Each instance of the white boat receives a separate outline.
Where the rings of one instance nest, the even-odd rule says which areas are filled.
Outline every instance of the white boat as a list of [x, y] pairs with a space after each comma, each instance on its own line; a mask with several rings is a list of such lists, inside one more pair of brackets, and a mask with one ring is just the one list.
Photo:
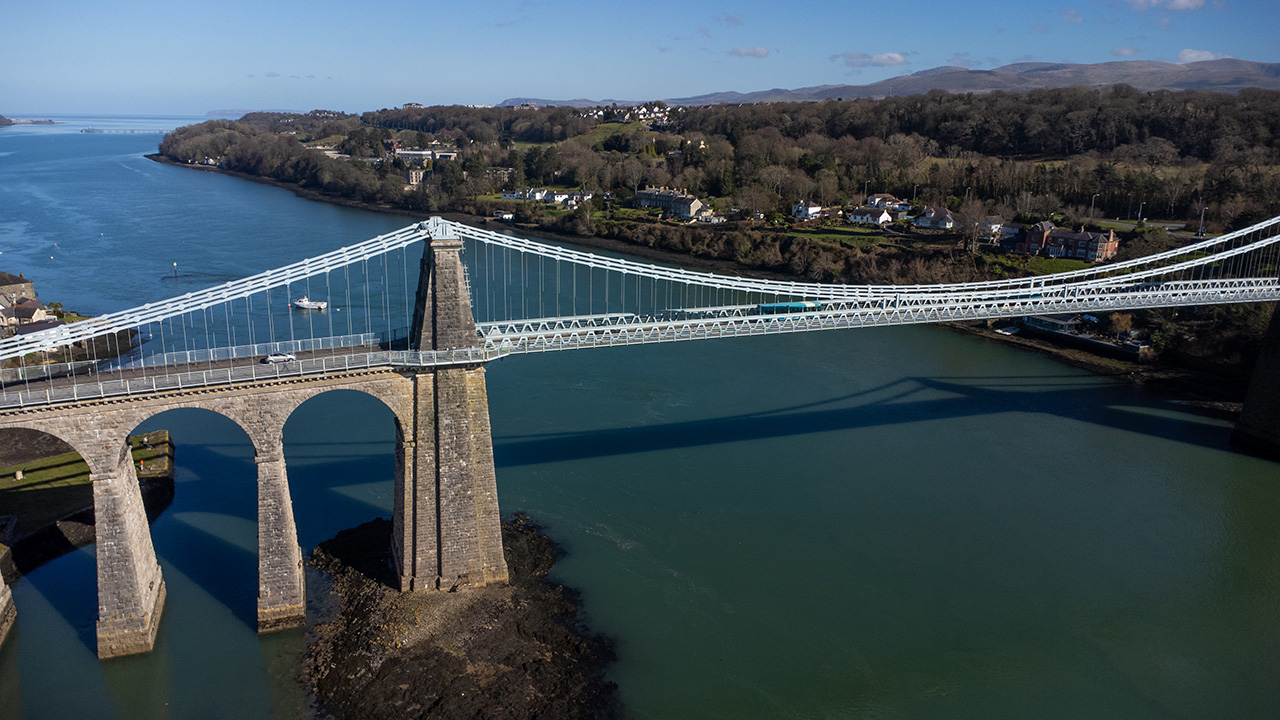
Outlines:
[[311, 300], [306, 296], [302, 296], [293, 302], [294, 307], [313, 310], [326, 310], [328, 303], [325, 301], [317, 301]]

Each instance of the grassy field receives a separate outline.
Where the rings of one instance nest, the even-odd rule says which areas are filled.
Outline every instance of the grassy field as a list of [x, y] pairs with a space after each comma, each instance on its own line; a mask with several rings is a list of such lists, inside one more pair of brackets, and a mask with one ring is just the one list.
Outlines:
[[830, 227], [811, 230], [807, 229], [794, 229], [788, 234], [794, 237], [838, 243], [850, 247], [867, 247], [888, 242], [884, 234], [871, 228], [849, 227]]
[[[10, 515], [17, 520], [10, 534], [11, 539], [21, 538], [74, 512], [92, 505], [93, 499], [88, 467], [79, 454], [71, 452], [21, 465], [0, 469], [0, 519]], [[167, 431], [162, 430], [128, 438], [139, 477], [165, 476], [172, 473], [172, 447]], [[4, 545], [0, 543], [0, 552], [4, 551]]]
[[618, 123], [601, 123], [588, 132], [570, 139], [574, 142], [579, 142], [591, 147], [614, 135], [624, 132], [636, 130], [647, 130], [647, 123], [635, 122], [626, 124]]
[[1084, 269], [1094, 267], [1095, 264], [1087, 261], [1063, 258], [1051, 258], [1035, 256], [995, 254], [990, 256], [997, 265], [1011, 269], [1024, 270], [1036, 275], [1043, 275]]
[[662, 210], [655, 208], [635, 208], [617, 207], [612, 210], [613, 218], [619, 220], [655, 220], [660, 218], [662, 214]]

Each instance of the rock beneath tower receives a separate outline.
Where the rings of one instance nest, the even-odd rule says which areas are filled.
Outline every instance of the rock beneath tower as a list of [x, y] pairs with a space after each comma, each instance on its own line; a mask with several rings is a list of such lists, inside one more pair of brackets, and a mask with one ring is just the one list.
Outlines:
[[603, 677], [613, 654], [609, 640], [588, 633], [578, 624], [576, 592], [545, 581], [557, 553], [554, 544], [522, 515], [501, 526], [510, 582], [456, 592], [400, 593], [388, 551], [392, 523], [380, 519], [344, 532], [317, 547], [309, 564], [330, 574], [340, 604], [333, 621], [314, 627], [304, 672], [326, 710], [345, 720], [373, 718], [448, 718], [511, 717], [597, 718], [617, 716], [616, 687]]

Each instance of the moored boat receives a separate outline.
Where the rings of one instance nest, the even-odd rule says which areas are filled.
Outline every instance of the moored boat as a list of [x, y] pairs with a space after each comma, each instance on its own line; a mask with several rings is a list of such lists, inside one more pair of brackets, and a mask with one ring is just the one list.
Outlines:
[[317, 301], [309, 299], [307, 296], [303, 296], [293, 301], [293, 306], [301, 309], [320, 310], [326, 310], [328, 303], [325, 301]]

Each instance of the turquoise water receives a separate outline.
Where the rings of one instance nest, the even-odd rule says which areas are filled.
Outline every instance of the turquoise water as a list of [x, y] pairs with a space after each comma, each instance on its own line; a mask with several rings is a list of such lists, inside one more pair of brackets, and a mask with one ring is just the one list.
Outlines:
[[[1280, 716], [1280, 548], [1274, 528], [1280, 513], [1280, 466], [1230, 452], [1228, 423], [1194, 414], [1168, 399], [985, 341], [929, 327], [903, 327], [537, 355], [499, 360], [488, 371], [501, 509], [531, 513], [566, 550], [554, 578], [579, 589], [591, 626], [618, 641], [614, 675], [630, 716], [638, 718], [1175, 718]], [[151, 529], [170, 593], [155, 653], [102, 663], [94, 657], [94, 548], [81, 549], [32, 573], [15, 585], [18, 629], [0, 651], [0, 708], [21, 708], [16, 717], [306, 718], [315, 715], [295, 679], [305, 644], [303, 631], [255, 635], [256, 535], [252, 451], [242, 431], [216, 415], [192, 411], [155, 417], [146, 426], [170, 428], [178, 444], [177, 498]], [[89, 314], [117, 310], [274, 267], [403, 226], [410, 220], [305, 202], [280, 189], [146, 161], [159, 136], [81, 135], [68, 125], [0, 130], [0, 269], [32, 277], [42, 298]], [[390, 512], [393, 432], [389, 411], [362, 395], [338, 392], [307, 402], [286, 425], [286, 452], [303, 551], [344, 528]], [[324, 610], [318, 584], [309, 599], [312, 621]], [[117, 118], [118, 127], [150, 127], [137, 118]]]

